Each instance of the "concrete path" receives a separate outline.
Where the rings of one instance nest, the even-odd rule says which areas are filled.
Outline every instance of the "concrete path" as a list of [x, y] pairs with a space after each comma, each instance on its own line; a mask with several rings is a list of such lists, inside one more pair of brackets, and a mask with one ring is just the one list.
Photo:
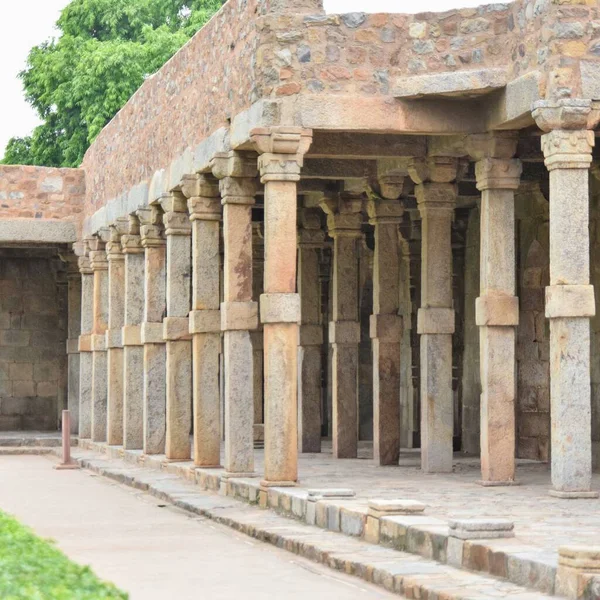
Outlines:
[[43, 537], [52, 537], [70, 558], [82, 564], [89, 564], [100, 577], [109, 580], [130, 593], [131, 600], [198, 599], [214, 600], [309, 599], [355, 600], [390, 599], [399, 597], [350, 577], [345, 576], [202, 519], [194, 518], [147, 495], [107, 481], [86, 471], [54, 471], [55, 459], [43, 456], [0, 456], [0, 509], [16, 516]]

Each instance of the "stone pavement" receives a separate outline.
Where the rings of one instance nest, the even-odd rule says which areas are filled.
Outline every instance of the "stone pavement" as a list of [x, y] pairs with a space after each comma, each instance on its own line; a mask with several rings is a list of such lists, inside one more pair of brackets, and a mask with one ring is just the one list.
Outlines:
[[75, 561], [91, 565], [99, 576], [112, 581], [131, 594], [132, 600], [148, 600], [212, 598], [222, 600], [245, 598], [251, 599], [284, 598], [334, 598], [338, 600], [353, 600], [358, 597], [368, 600], [392, 598], [392, 594], [371, 585], [241, 535], [227, 528], [188, 514], [148, 495], [113, 483], [85, 471], [56, 472], [47, 457], [27, 456], [2, 456], [0, 460], [0, 508], [15, 515], [42, 536], [55, 539], [61, 549]]

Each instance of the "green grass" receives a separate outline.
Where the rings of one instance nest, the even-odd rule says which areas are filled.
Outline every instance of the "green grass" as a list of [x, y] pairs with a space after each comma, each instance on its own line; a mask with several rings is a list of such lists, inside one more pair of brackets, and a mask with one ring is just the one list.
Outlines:
[[39, 538], [29, 529], [8, 515], [0, 511], [0, 599], [8, 600], [127, 600], [128, 595], [111, 584], [99, 580], [89, 567], [79, 565], [72, 562], [49, 541]]

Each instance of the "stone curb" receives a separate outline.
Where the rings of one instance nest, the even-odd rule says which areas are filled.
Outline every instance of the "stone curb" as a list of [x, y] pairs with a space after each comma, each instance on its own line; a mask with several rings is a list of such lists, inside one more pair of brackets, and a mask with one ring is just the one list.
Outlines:
[[265, 542], [331, 568], [362, 579], [408, 598], [435, 600], [496, 600], [505, 597], [515, 600], [541, 600], [547, 596], [488, 576], [472, 573], [389, 548], [380, 547], [358, 539], [350, 539], [345, 535], [290, 520], [286, 517], [259, 509], [233, 498], [196, 491], [192, 480], [182, 481], [172, 473], [155, 474], [138, 466], [132, 468], [123, 459], [120, 465], [101, 457], [75, 457], [82, 467], [117, 482], [142, 491], [184, 510], [212, 520], [260, 541]]
[[[107, 454], [110, 458], [121, 459], [130, 464], [177, 475], [203, 489], [271, 509], [285, 516], [334, 532], [340, 532], [350, 537], [363, 539], [371, 543], [416, 555], [458, 568], [494, 576], [516, 585], [547, 594], [554, 594], [558, 560], [558, 555], [521, 541], [517, 538], [499, 539], [463, 540], [451, 537], [448, 522], [426, 514], [382, 517], [375, 539], [367, 527], [368, 505], [351, 498], [323, 498], [315, 502], [308, 502], [308, 491], [301, 488], [270, 488], [262, 491], [257, 478], [221, 480], [222, 469], [193, 468], [191, 461], [167, 463], [162, 456], [143, 455], [141, 451], [125, 451], [120, 447], [113, 447], [80, 439], [80, 448]], [[308, 504], [314, 504], [314, 510], [308, 510]]]

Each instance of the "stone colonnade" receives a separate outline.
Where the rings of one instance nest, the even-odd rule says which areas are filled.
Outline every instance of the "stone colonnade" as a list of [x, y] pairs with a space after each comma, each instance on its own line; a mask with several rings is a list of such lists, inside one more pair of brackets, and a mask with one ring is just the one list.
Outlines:
[[[418, 330], [420, 336], [422, 469], [426, 472], [451, 472], [453, 448], [452, 338], [454, 331], [451, 226], [465, 160], [459, 156], [433, 156], [410, 161], [392, 187], [380, 182], [377, 198], [345, 191], [329, 192], [298, 207], [298, 183], [312, 133], [306, 129], [278, 127], [251, 132], [256, 152], [236, 151], [214, 155], [207, 172], [185, 176], [175, 190], [112, 225], [110, 239], [100, 234], [78, 245], [82, 314], [79, 341], [80, 437], [142, 450], [147, 454], [165, 454], [167, 460], [191, 460], [200, 468], [225, 467], [225, 477], [254, 477], [254, 422], [261, 411], [255, 370], [259, 316], [263, 339], [265, 464], [262, 487], [294, 485], [298, 479], [298, 451], [319, 452], [321, 443], [321, 351], [323, 328], [319, 289], [319, 250], [325, 243], [320, 210], [326, 214], [328, 234], [333, 240], [332, 322], [328, 325], [332, 356], [332, 432], [334, 457], [354, 458], [358, 451], [358, 353], [360, 330], [358, 303], [358, 247], [363, 237], [363, 211], [374, 229], [373, 306], [370, 328], [373, 355], [374, 459], [379, 465], [397, 464], [400, 454], [401, 295], [402, 240], [399, 225], [403, 218], [402, 180], [413, 180], [422, 226], [422, 268]], [[589, 321], [594, 312], [594, 292], [589, 280], [587, 184], [593, 142], [591, 105], [540, 105], [533, 114], [546, 133], [541, 140], [550, 176], [551, 284], [546, 293], [546, 314], [551, 324], [552, 396], [552, 494], [571, 497], [591, 496], [591, 471]], [[520, 319], [516, 285], [514, 194], [523, 168], [516, 155], [518, 136], [512, 132], [469, 136], [465, 155], [476, 161], [476, 184], [481, 193], [481, 291], [475, 307], [480, 332], [482, 485], [509, 485], [515, 483], [515, 333]], [[253, 277], [253, 210], [259, 179], [264, 186], [264, 279], [259, 309]], [[221, 379], [225, 414], [223, 432], [221, 426]], [[219, 455], [222, 436], [225, 440], [225, 459]], [[222, 230], [224, 257], [219, 259]]]

